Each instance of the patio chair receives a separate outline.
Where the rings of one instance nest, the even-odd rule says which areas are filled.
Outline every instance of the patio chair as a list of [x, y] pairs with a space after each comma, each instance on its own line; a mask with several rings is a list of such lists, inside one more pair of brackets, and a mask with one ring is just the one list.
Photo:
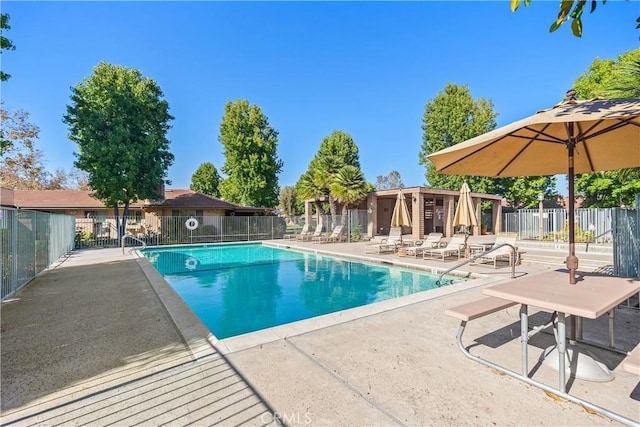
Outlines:
[[[519, 252], [516, 243], [518, 235], [517, 233], [500, 233], [496, 235], [496, 240], [492, 248], [489, 249], [487, 254], [476, 259], [477, 264], [481, 264], [489, 262], [493, 262], [494, 268], [497, 268], [497, 261], [506, 259], [511, 267], [515, 262], [516, 266], [519, 262]], [[510, 246], [500, 246], [505, 243], [509, 244], [515, 248], [515, 252]], [[490, 251], [494, 249], [497, 249], [491, 253]]]
[[322, 236], [322, 224], [317, 224], [316, 227], [315, 231], [311, 232], [310, 231], [304, 234], [304, 235], [301, 233], [298, 239], [304, 242], [309, 242], [318, 237]]
[[387, 238], [382, 239], [380, 243], [378, 244], [369, 245], [365, 246], [365, 253], [376, 253], [395, 252], [401, 244], [402, 240], [402, 231], [401, 227], [392, 227]]
[[408, 255], [416, 257], [419, 255], [423, 255], [424, 250], [427, 249], [437, 248], [440, 247], [440, 243], [443, 236], [443, 234], [434, 232], [427, 235], [424, 241], [418, 241], [412, 246], [405, 247], [404, 250]]
[[299, 233], [284, 236], [285, 239], [290, 239], [303, 240], [305, 236], [309, 234], [310, 233], [309, 228], [309, 224], [305, 223]]
[[310, 234], [306, 240], [306, 241], [310, 241], [314, 242], [315, 241], [320, 241], [318, 240], [326, 234], [322, 231], [324, 227], [320, 222], [316, 227], [315, 231], [311, 234]]
[[462, 233], [454, 234], [449, 241], [444, 247], [432, 248], [425, 248], [423, 251], [423, 259], [439, 257], [442, 258], [443, 263], [446, 257], [451, 256], [457, 254], [458, 259], [460, 259], [462, 254], [463, 254], [466, 242], [466, 235]]
[[344, 239], [343, 232], [344, 226], [342, 225], [336, 225], [331, 234], [330, 235], [326, 235], [320, 236], [320, 238], [316, 241], [319, 243], [338, 242], [343, 240]]

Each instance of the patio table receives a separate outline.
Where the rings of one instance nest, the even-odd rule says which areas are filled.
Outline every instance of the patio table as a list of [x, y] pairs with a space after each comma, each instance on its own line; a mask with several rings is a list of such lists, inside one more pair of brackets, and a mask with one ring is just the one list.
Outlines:
[[577, 272], [577, 283], [573, 285], [569, 284], [569, 275], [568, 270], [562, 269], [517, 279], [495, 286], [483, 289], [483, 294], [519, 303], [521, 307], [520, 313], [522, 344], [522, 364], [523, 376], [528, 377], [527, 343], [528, 339], [528, 321], [527, 306], [529, 305], [558, 313], [558, 322], [556, 328], [556, 333], [559, 367], [559, 392], [566, 393], [565, 368], [566, 338], [565, 319], [567, 315], [595, 319], [612, 310], [619, 304], [634, 294], [640, 292], [640, 279], [634, 278], [624, 278]]

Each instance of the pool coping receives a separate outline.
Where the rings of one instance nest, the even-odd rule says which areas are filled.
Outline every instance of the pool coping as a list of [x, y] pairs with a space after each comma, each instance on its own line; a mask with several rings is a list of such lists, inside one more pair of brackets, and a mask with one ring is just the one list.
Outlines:
[[[459, 292], [490, 284], [496, 284], [508, 278], [498, 278], [482, 274], [455, 270], [447, 274], [470, 279], [466, 281], [386, 300], [293, 322], [223, 339], [219, 339], [214, 335], [153, 266], [147, 257], [135, 249], [137, 261], [152, 287], [188, 348], [194, 359], [209, 355], [213, 349], [222, 354], [228, 354], [321, 329], [422, 302], [439, 298]], [[422, 269], [421, 266], [392, 259], [387, 260], [326, 250], [311, 249], [300, 246], [271, 242], [261, 242], [266, 246], [290, 249], [341, 258], [425, 271], [434, 274], [440, 273], [446, 269], [425, 265]], [[236, 244], [245, 244], [248, 242], [237, 242]]]

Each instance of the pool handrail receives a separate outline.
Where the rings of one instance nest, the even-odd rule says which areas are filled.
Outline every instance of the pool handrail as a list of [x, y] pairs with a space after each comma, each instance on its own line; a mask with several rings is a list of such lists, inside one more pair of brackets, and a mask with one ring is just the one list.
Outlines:
[[[442, 272], [439, 276], [436, 282], [436, 286], [441, 286], [441, 281], [444, 276], [449, 273], [463, 266], [472, 262], [481, 257], [485, 256], [490, 253], [505, 246], [509, 246], [513, 252], [514, 256], [514, 260], [516, 260], [517, 253], [517, 249], [512, 245], [508, 243], [502, 243], [486, 251], [476, 255], [470, 257], [470, 258], [458, 263], [452, 267]], [[515, 268], [516, 262], [514, 261], [511, 265], [511, 278], [514, 279], [515, 277]]]

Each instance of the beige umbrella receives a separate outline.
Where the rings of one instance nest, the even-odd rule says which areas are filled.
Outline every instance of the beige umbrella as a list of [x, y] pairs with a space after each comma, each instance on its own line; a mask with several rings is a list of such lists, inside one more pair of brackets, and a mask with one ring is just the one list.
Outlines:
[[619, 99], [603, 100], [599, 99], [589, 101], [569, 100], [550, 109], [539, 112], [529, 117], [427, 156], [440, 173], [447, 174], [498, 177], [533, 176], [568, 174], [569, 194], [569, 253], [566, 264], [570, 271], [569, 282], [575, 285], [575, 272], [578, 267], [578, 260], [575, 255], [574, 174], [636, 167], [640, 167], [640, 99]]
[[465, 181], [461, 187], [459, 201], [455, 212], [453, 226], [464, 226], [468, 235], [469, 232], [469, 227], [478, 227], [478, 221], [476, 217], [471, 195], [470, 189], [466, 181]]
[[459, 226], [465, 226], [465, 254], [468, 258], [468, 245], [466, 245], [466, 238], [468, 238], [470, 228], [479, 226], [475, 213], [469, 187], [466, 181], [462, 185], [460, 192], [460, 195], [454, 217], [454, 221], [453, 223], [454, 227]]
[[[399, 191], [392, 215], [391, 220], [391, 227], [400, 227], [405, 226], [410, 227], [412, 226], [411, 217], [410, 217], [404, 194], [400, 191]], [[402, 232], [400, 236], [400, 241], [402, 241]]]

